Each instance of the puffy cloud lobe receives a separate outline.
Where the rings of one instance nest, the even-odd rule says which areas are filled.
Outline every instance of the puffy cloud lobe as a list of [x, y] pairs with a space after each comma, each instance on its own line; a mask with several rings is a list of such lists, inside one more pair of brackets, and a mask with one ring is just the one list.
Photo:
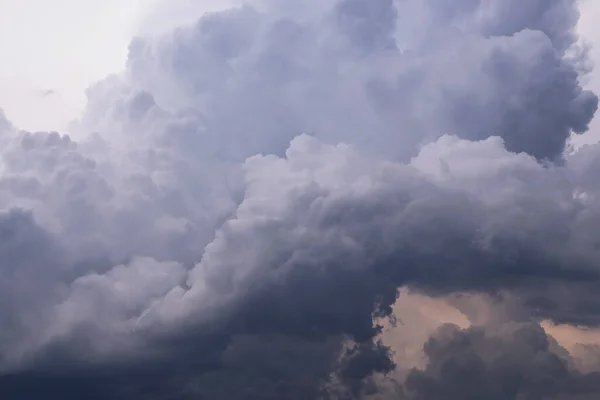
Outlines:
[[527, 286], [532, 279], [575, 283], [599, 275], [594, 262], [598, 252], [593, 244], [573, 243], [570, 231], [578, 231], [581, 206], [579, 199], [573, 197], [573, 187], [561, 177], [562, 167], [546, 169], [529, 156], [508, 153], [497, 138], [475, 143], [447, 137], [425, 148], [410, 165], [371, 163], [346, 146], [330, 147], [304, 135], [294, 140], [285, 159], [269, 156], [250, 159], [247, 164], [246, 196], [235, 214], [217, 233], [214, 241], [207, 247], [202, 260], [191, 272], [188, 291], [154, 310], [160, 318], [167, 318], [172, 310], [223, 299], [219, 307], [243, 297], [243, 302], [234, 305], [234, 330], [276, 330], [298, 335], [350, 333], [360, 341], [373, 337], [378, 331], [372, 325], [371, 315], [378, 305], [383, 316], [389, 311], [399, 285], [412, 284], [427, 290], [445, 292]]
[[[203, 395], [208, 398], [294, 398], [317, 397], [333, 371], [353, 397], [364, 391], [363, 380], [375, 371], [386, 372], [393, 368], [389, 352], [376, 341], [380, 330], [372, 319], [389, 315], [399, 287], [405, 284], [428, 293], [510, 290], [527, 306], [528, 313], [568, 322], [597, 324], [597, 187], [593, 176], [598, 150], [592, 147], [555, 165], [539, 161], [560, 159], [569, 131], [584, 132], [597, 106], [597, 97], [578, 86], [580, 60], [567, 57], [577, 17], [574, 1], [532, 1], [516, 16], [514, 2], [350, 0], [294, 3], [269, 0], [201, 17], [198, 22], [156, 39], [136, 39], [131, 45], [127, 71], [90, 88], [88, 109], [72, 130], [79, 140], [55, 133], [20, 133], [0, 118], [2, 148], [0, 206], [7, 214], [3, 259], [13, 260], [3, 281], [1, 367], [15, 374], [0, 378], [0, 392], [9, 397], [32, 381], [65, 397], [186, 398]], [[261, 349], [278, 340], [276, 351], [261, 365], [263, 352], [248, 354], [246, 339]], [[339, 363], [334, 362], [346, 341], [356, 344]], [[244, 391], [259, 375], [265, 378], [251, 392]], [[566, 291], [570, 296], [551, 298], [550, 290]], [[300, 360], [292, 366], [281, 364], [292, 354]]]
[[[270, 156], [254, 158], [247, 163], [246, 197], [238, 209], [235, 218], [227, 222], [207, 248], [202, 261], [190, 273], [187, 291], [177, 290], [152, 306], [145, 315], [146, 324], [156, 318], [170, 326], [170, 318], [194, 320], [204, 310], [194, 334], [199, 341], [209, 337], [216, 325], [223, 338], [246, 334], [262, 335], [283, 334], [317, 339], [346, 334], [363, 343], [368, 343], [379, 332], [372, 324], [372, 311], [378, 307], [383, 316], [394, 301], [397, 287], [403, 284], [413, 284], [438, 292], [527, 287], [531, 279], [561, 284], [597, 274], [594, 248], [574, 254], [567, 234], [577, 221], [578, 200], [557, 170], [545, 168], [529, 156], [510, 154], [496, 138], [477, 143], [446, 137], [424, 149], [410, 166], [368, 162], [346, 146], [331, 147], [305, 135], [294, 140], [285, 160]], [[565, 232], [549, 232], [542, 222], [565, 226]], [[476, 171], [472, 167], [484, 165], [479, 159], [485, 159], [489, 168]]]
[[[470, 139], [481, 139], [496, 135], [503, 137], [509, 150], [527, 152], [540, 159], [559, 159], [570, 131], [584, 132], [597, 107], [597, 96], [581, 89], [578, 82], [579, 59], [566, 57], [564, 50], [575, 42], [574, 28], [577, 12], [573, 1], [533, 2], [517, 14], [519, 7], [493, 1], [465, 2], [450, 6], [429, 2], [379, 0], [370, 2], [347, 0], [318, 6], [308, 3], [304, 7], [314, 11], [304, 18], [271, 10], [272, 5], [253, 8], [248, 6], [206, 16], [193, 26], [181, 29], [157, 42], [140, 39], [131, 46], [129, 73], [134, 90], [150, 90], [158, 104], [185, 110], [202, 116], [214, 140], [220, 143], [219, 154], [240, 160], [260, 152], [283, 153], [290, 139], [301, 132], [313, 132], [330, 143], [352, 142], [381, 156], [407, 158], [414, 155], [415, 146], [431, 140], [446, 132]], [[419, 24], [420, 29], [414, 29], [414, 20], [431, 21]]]
[[554, 341], [539, 325], [514, 326], [506, 326], [498, 333], [491, 333], [482, 328], [474, 327], [463, 330], [451, 325], [443, 326], [426, 344], [424, 349], [429, 361], [425, 371], [413, 370], [406, 380], [407, 399], [423, 400], [434, 399], [468, 399], [485, 398], [502, 400], [518, 398], [537, 399], [595, 399], [600, 391], [600, 373], [582, 373], [569, 366], [569, 360], [562, 357], [553, 349]]
[[[270, 155], [249, 160], [246, 167], [246, 197], [238, 208], [235, 218], [226, 223], [206, 250], [201, 263], [192, 271], [188, 280], [189, 290], [181, 297], [160, 296], [182, 276], [158, 265], [156, 281], [140, 279], [146, 274], [152, 277], [151, 261], [136, 261], [127, 268], [117, 267], [105, 277], [93, 276], [78, 279], [72, 285], [72, 294], [60, 307], [62, 311], [85, 308], [90, 293], [97, 293], [88, 312], [101, 322], [100, 331], [120, 323], [135, 323], [147, 296], [158, 298], [145, 314], [146, 319], [155, 310], [166, 310], [162, 318], [182, 315], [177, 310], [186, 310], [191, 320], [205, 302], [216, 304], [207, 312], [226, 315], [226, 322], [219, 335], [283, 333], [302, 337], [350, 334], [360, 341], [367, 341], [377, 333], [370, 318], [377, 304], [384, 315], [388, 311], [399, 285], [411, 283], [442, 291], [490, 289], [490, 285], [519, 285], [525, 278], [578, 279], [577, 273], [593, 273], [594, 247], [561, 265], [560, 258], [573, 256], [563, 232], [547, 232], [542, 222], [564, 226], [567, 233], [576, 219], [579, 200], [557, 170], [567, 168], [546, 169], [529, 156], [512, 154], [503, 149], [501, 141], [494, 139], [476, 143], [446, 137], [422, 150], [409, 166], [369, 161], [347, 146], [329, 146], [305, 135], [294, 140], [284, 160]], [[522, 251], [549, 256], [550, 264], [527, 265], [520, 256]], [[110, 282], [121, 287], [123, 298], [115, 297]], [[127, 320], [128, 304], [132, 304], [133, 319]], [[503, 238], [517, 241], [501, 248]], [[128, 329], [122, 327], [111, 332], [123, 335]], [[81, 313], [66, 312], [71, 318]], [[164, 281], [164, 274], [175, 281]]]

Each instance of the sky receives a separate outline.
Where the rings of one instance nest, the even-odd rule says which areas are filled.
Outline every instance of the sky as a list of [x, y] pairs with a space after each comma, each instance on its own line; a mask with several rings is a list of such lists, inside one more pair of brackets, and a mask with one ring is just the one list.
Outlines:
[[96, 1], [60, 0], [53, 2], [34, 0], [15, 1], [3, 0], [0, 5], [3, 11], [0, 16], [0, 50], [5, 61], [0, 69], [0, 103], [12, 120], [25, 129], [39, 130], [46, 129], [64, 129], [69, 121], [81, 113], [85, 100], [85, 89], [109, 73], [123, 69], [128, 43], [132, 34], [132, 25], [138, 6], [135, 1], [108, 0], [100, 2]]
[[[600, 146], [598, 138], [599, 75], [589, 68], [598, 59], [598, 34], [598, 2], [570, 0], [245, 0], [242, 4], [191, 0], [19, 2], [0, 2], [0, 52], [0, 101], [7, 112], [0, 115], [0, 399], [55, 400], [224, 400], [461, 400], [468, 399], [597, 400], [600, 395]], [[569, 152], [573, 133], [578, 143], [591, 143]]]
[[214, 11], [224, 6], [225, 2], [213, 0], [193, 1], [183, 0], [167, 3], [161, 0], [59, 0], [51, 2], [40, 0], [0, 0], [0, 51], [4, 61], [0, 69], [0, 105], [13, 122], [23, 129], [64, 131], [72, 120], [81, 114], [85, 105], [85, 90], [94, 83], [111, 73], [118, 72], [124, 69], [129, 42], [135, 34], [155, 34], [182, 22], [189, 22], [199, 10]]

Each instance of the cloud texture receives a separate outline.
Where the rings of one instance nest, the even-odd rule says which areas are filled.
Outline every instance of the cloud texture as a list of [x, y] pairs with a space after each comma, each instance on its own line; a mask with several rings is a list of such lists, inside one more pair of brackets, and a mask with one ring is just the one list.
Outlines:
[[428, 365], [424, 371], [413, 370], [406, 379], [407, 398], [412, 399], [516, 399], [520, 398], [543, 399], [594, 399], [600, 391], [600, 372], [581, 373], [569, 366], [568, 359], [561, 358], [552, 348], [555, 343], [538, 325], [506, 326], [497, 334], [491, 334], [483, 329], [474, 327], [462, 331], [451, 325], [445, 325], [425, 344], [424, 350], [428, 357]]
[[[600, 185], [595, 177], [600, 153], [595, 145], [564, 157], [570, 133], [584, 133], [599, 104], [596, 95], [582, 89], [578, 81], [587, 71], [587, 60], [573, 32], [578, 16], [576, 0], [509, 1], [505, 0], [356, 0], [296, 1], [262, 0], [199, 17], [198, 21], [156, 38], [137, 38], [131, 44], [127, 70], [89, 88], [87, 108], [68, 136], [53, 132], [22, 132], [0, 117], [0, 372], [0, 394], [3, 398], [118, 399], [267, 399], [358, 398], [379, 392], [374, 375], [393, 372], [392, 352], [380, 340], [381, 326], [373, 321], [391, 316], [398, 289], [405, 286], [435, 297], [456, 293], [508, 293], [516, 305], [511, 318], [519, 326], [498, 339], [484, 335], [487, 327], [443, 328], [423, 348], [430, 364], [406, 377], [407, 399], [433, 400], [448, 392], [457, 398], [540, 399], [547, 395], [600, 394], [592, 375], [574, 370], [547, 344], [551, 339], [538, 325], [539, 319], [593, 326], [600, 324], [599, 269]], [[484, 366], [477, 387], [460, 386], [452, 377]], [[540, 367], [556, 387], [529, 373]]]

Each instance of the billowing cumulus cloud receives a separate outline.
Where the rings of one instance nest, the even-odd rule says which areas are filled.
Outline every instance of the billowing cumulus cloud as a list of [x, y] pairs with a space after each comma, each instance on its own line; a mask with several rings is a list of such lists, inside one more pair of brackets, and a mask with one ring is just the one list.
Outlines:
[[473, 327], [466, 330], [461, 330], [454, 326], [445, 325], [426, 343], [424, 349], [429, 361], [425, 371], [413, 370], [406, 379], [407, 399], [460, 399], [471, 398], [508, 399], [524, 398], [541, 399], [592, 399], [597, 397], [600, 392], [600, 373], [582, 373], [569, 366], [569, 360], [562, 358], [551, 349], [554, 342], [539, 325], [529, 326], [505, 326], [498, 334], [491, 334], [483, 329]]
[[[481, 395], [500, 400], [526, 396], [597, 394], [592, 372], [578, 370], [547, 345], [552, 341], [538, 320], [594, 326], [600, 321], [598, 224], [600, 187], [596, 182], [598, 146], [564, 156], [568, 135], [585, 131], [598, 106], [598, 97], [579, 86], [588, 64], [573, 32], [578, 16], [576, 1], [562, 0], [521, 2], [486, 0], [335, 0], [298, 2], [263, 0], [198, 17], [198, 21], [153, 38], [138, 37], [131, 44], [127, 69], [89, 88], [87, 109], [69, 133], [22, 132], [0, 117], [0, 271], [0, 395], [6, 398], [119, 399], [263, 399], [358, 398], [384, 392], [380, 379], [405, 368], [380, 336], [402, 286], [435, 297], [463, 293], [510, 296], [512, 307], [502, 335], [488, 325], [441, 329], [423, 348], [429, 362], [396, 382], [409, 399], [438, 399], [450, 391], [457, 400]], [[475, 386], [448, 378], [481, 367], [481, 380]], [[535, 368], [551, 371], [540, 378]], [[556, 386], [539, 384], [546, 377]]]

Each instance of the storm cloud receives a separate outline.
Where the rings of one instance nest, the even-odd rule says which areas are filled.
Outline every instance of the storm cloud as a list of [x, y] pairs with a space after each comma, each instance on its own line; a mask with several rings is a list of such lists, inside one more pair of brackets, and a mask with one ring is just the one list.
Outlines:
[[600, 391], [600, 376], [599, 372], [581, 373], [569, 365], [569, 358], [563, 358], [551, 347], [558, 345], [544, 331], [539, 325], [505, 326], [496, 334], [491, 334], [484, 329], [474, 327], [464, 330], [452, 325], [445, 325], [425, 344], [424, 349], [429, 361], [425, 371], [413, 370], [406, 379], [407, 398], [423, 400], [432, 399], [471, 399], [484, 398], [501, 400], [522, 398], [535, 399], [596, 399]]
[[[496, 340], [483, 334], [488, 327], [442, 328], [423, 348], [430, 364], [409, 374], [404, 385], [411, 398], [429, 400], [451, 392], [458, 400], [477, 395], [496, 399], [598, 392], [593, 373], [576, 371], [548, 349], [549, 336], [538, 327], [539, 319], [590, 326], [600, 323], [599, 260], [600, 186], [595, 178], [600, 148], [592, 145], [568, 156], [564, 151], [570, 135], [585, 132], [598, 106], [598, 97], [580, 86], [589, 64], [574, 32], [578, 17], [576, 0], [513, 1], [499, 0], [355, 0], [297, 1], [263, 0], [200, 16], [197, 21], [159, 36], [133, 39], [126, 70], [89, 88], [87, 108], [68, 133], [19, 131], [0, 115], [0, 372], [0, 394], [3, 398], [118, 399], [263, 399], [358, 398], [379, 392], [374, 374], [391, 374], [395, 368], [392, 351], [381, 341], [382, 321], [392, 319], [399, 288], [406, 287], [433, 297], [459, 293], [510, 294], [520, 312], [512, 317], [521, 327]], [[543, 385], [529, 373], [539, 365], [517, 349], [533, 352], [555, 386]], [[463, 385], [443, 373], [462, 374], [484, 366], [476, 386]], [[505, 355], [490, 357], [487, 347]]]

